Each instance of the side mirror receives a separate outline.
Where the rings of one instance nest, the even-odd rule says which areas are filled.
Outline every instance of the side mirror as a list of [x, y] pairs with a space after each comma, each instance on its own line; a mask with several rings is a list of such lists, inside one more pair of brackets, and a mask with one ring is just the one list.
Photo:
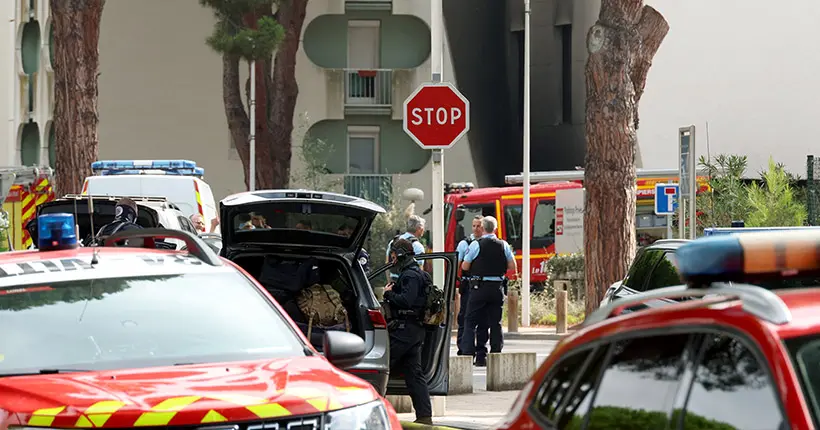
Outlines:
[[355, 334], [339, 331], [327, 331], [324, 336], [323, 343], [323, 350], [325, 356], [331, 364], [343, 370], [348, 369], [355, 366], [361, 362], [365, 355], [365, 343], [363, 339]]
[[29, 234], [34, 244], [38, 244], [38, 232], [39, 234], [38, 228], [37, 217], [29, 221], [25, 226], [25, 228]]
[[462, 206], [456, 208], [456, 221], [459, 222], [463, 221], [465, 217], [466, 213], [466, 209]]

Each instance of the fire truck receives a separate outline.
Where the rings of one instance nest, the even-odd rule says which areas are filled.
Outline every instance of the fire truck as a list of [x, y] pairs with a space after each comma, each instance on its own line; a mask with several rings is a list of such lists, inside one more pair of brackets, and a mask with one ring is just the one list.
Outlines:
[[53, 168], [30, 166], [32, 167], [14, 166], [12, 167], [0, 167], [0, 191], [3, 201], [3, 206], [0, 212], [0, 251], [27, 249], [33, 244], [25, 225], [35, 217], [37, 206], [54, 199], [55, 195], [52, 187], [54, 174]]
[[[522, 214], [523, 186], [514, 186], [487, 188], [475, 188], [471, 183], [454, 183], [445, 185], [445, 224], [447, 231], [445, 238], [445, 251], [453, 252], [460, 240], [470, 235], [472, 220], [476, 215], [493, 216], [499, 221], [498, 236], [506, 241], [513, 247], [519, 268], [521, 264], [522, 228]], [[573, 171], [536, 173], [531, 176], [534, 183], [530, 188], [530, 213], [528, 219], [531, 224], [530, 253], [531, 282], [537, 285], [547, 282], [546, 263], [555, 253], [556, 225], [556, 191], [583, 188], [583, 170]], [[654, 215], [654, 192], [656, 183], [678, 182], [677, 169], [638, 169], [636, 228], [640, 247], [666, 236], [668, 217]], [[698, 177], [699, 192], [709, 189], [705, 177]], [[507, 176], [507, 183], [521, 183], [520, 175]]]

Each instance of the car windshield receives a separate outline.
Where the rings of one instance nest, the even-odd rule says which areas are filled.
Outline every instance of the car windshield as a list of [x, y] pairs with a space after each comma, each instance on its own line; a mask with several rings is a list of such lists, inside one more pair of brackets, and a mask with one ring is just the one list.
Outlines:
[[35, 372], [45, 369], [100, 370], [289, 357], [305, 355], [303, 343], [282, 316], [246, 278], [236, 272], [203, 273], [104, 279], [92, 279], [0, 288], [0, 376], [13, 374]]
[[803, 389], [811, 408], [813, 417], [815, 422], [815, 426], [820, 427], [820, 334], [813, 334], [811, 335], [789, 339], [784, 342], [790, 354], [794, 366], [799, 376]]

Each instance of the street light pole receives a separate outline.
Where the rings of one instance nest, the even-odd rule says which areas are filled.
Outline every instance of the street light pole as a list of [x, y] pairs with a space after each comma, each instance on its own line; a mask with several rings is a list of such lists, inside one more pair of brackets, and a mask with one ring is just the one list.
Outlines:
[[[445, 233], [444, 212], [444, 171], [443, 160], [444, 150], [437, 149], [432, 151], [432, 194], [432, 244], [433, 252], [444, 252]], [[443, 60], [444, 30], [442, 0], [431, 0], [431, 79], [433, 83], [441, 83], [443, 75]], [[435, 260], [433, 268], [433, 274], [435, 285], [443, 285], [445, 268], [442, 261]]]
[[524, 62], [523, 127], [523, 191], [522, 214], [522, 251], [521, 274], [521, 301], [522, 305], [521, 322], [523, 327], [530, 327], [530, 285], [531, 273], [530, 262], [531, 212], [530, 189], [530, 103], [530, 58], [531, 54], [530, 23], [531, 7], [530, 0], [525, 0], [524, 21]]
[[256, 62], [254, 59], [250, 64], [250, 87], [249, 104], [250, 120], [249, 143], [249, 191], [255, 191], [256, 187], [256, 139], [255, 135], [256, 127]]

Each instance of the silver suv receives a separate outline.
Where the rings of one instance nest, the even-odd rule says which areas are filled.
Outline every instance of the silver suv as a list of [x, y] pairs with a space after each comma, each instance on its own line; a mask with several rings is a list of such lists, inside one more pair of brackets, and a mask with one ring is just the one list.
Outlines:
[[[407, 394], [401, 374], [389, 375], [389, 341], [384, 314], [370, 284], [370, 279], [383, 278], [390, 265], [372, 269], [367, 275], [357, 258], [375, 217], [386, 212], [383, 208], [367, 200], [340, 194], [306, 190], [264, 190], [231, 195], [220, 202], [220, 217], [222, 225], [222, 256], [232, 261], [257, 279], [275, 297], [305, 333], [307, 328], [300, 311], [288, 305], [288, 298], [282, 290], [288, 275], [282, 267], [297, 267], [308, 262], [313, 279], [301, 283], [301, 288], [314, 283], [330, 285], [339, 293], [350, 320], [347, 329], [365, 339], [367, 353], [363, 361], [348, 371], [372, 384], [380, 394]], [[427, 328], [427, 337], [423, 349], [423, 365], [428, 377], [431, 394], [445, 396], [448, 390], [449, 357], [452, 317], [444, 325]], [[448, 302], [448, 315], [452, 314], [456, 275], [456, 253], [428, 253], [416, 258], [431, 262], [432, 270], [444, 270], [444, 289]], [[321, 351], [322, 332], [311, 327], [311, 343]]]

